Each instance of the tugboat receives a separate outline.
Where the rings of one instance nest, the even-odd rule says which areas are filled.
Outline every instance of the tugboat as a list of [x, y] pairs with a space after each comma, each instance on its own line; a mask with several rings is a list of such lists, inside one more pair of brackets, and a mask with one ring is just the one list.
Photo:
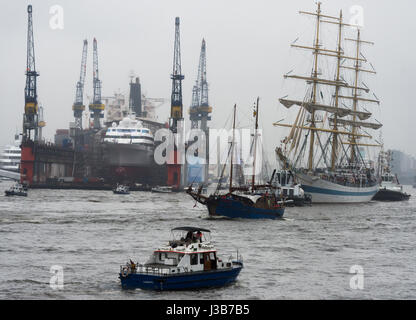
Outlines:
[[[231, 159], [230, 166], [230, 182], [228, 194], [220, 195], [219, 192], [221, 185], [219, 184], [214, 194], [207, 196], [201, 194], [202, 188], [195, 192], [191, 186], [188, 188], [187, 193], [200, 203], [207, 206], [210, 216], [220, 216], [230, 218], [257, 219], [273, 219], [282, 218], [285, 210], [285, 203], [276, 195], [275, 190], [270, 184], [266, 185], [255, 185], [255, 161], [254, 159], [252, 182], [251, 187], [233, 187], [233, 157], [234, 153], [236, 106], [234, 106], [233, 137], [230, 148]], [[257, 99], [256, 118], [256, 127], [254, 145], [254, 156], [256, 153], [256, 143], [258, 124], [258, 101]]]
[[8, 196], [27, 196], [27, 188], [21, 184], [19, 183], [16, 184], [9, 188], [11, 189], [5, 191], [5, 195]]
[[116, 188], [114, 190], [113, 188], [113, 193], [116, 194], [120, 194], [125, 195], [130, 194], [130, 191], [128, 186], [124, 185], [117, 184]]
[[379, 155], [378, 166], [381, 175], [380, 180], [380, 186], [378, 191], [373, 198], [373, 200], [382, 201], [398, 201], [409, 200], [410, 194], [403, 192], [403, 186], [399, 182], [397, 175], [394, 175], [391, 171], [392, 152], [390, 150], [386, 152], [382, 150]]
[[119, 277], [123, 289], [129, 289], [138, 288], [146, 290], [154, 290], [159, 291], [193, 289], [224, 286], [235, 282], [239, 274], [243, 267], [242, 257], [237, 253], [237, 257], [234, 261], [231, 256], [228, 260], [222, 260], [217, 255], [217, 251], [210, 240], [210, 230], [193, 227], [179, 227], [172, 230], [173, 239], [167, 244], [155, 250], [145, 264], [134, 263], [131, 259], [126, 265], [120, 267]]
[[373, 200], [382, 201], [398, 201], [409, 200], [410, 194], [403, 192], [403, 186], [399, 182], [396, 175], [389, 173], [385, 173], [381, 178], [380, 189], [373, 198]]
[[303, 190], [301, 184], [297, 183], [295, 175], [293, 174], [291, 170], [279, 170], [275, 176], [274, 185], [279, 188], [276, 188], [276, 195], [281, 198], [285, 199], [286, 206], [292, 205], [293, 206], [303, 206], [312, 204], [312, 196]]

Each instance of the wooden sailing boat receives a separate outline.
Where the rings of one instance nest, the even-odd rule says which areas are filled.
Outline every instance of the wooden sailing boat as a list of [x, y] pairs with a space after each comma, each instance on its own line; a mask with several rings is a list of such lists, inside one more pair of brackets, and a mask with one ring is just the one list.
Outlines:
[[[255, 180], [255, 168], [256, 158], [255, 160], [258, 132], [258, 105], [259, 100], [257, 100], [256, 115], [256, 126], [254, 138], [254, 157], [252, 181], [250, 187], [237, 187], [233, 186], [233, 171], [234, 155], [235, 135], [236, 107], [234, 105], [233, 136], [229, 151], [230, 159], [230, 180], [228, 193], [222, 195], [219, 194], [220, 184], [219, 184], [215, 193], [208, 197], [201, 194], [201, 190], [194, 192], [190, 186], [187, 191], [197, 202], [207, 206], [210, 216], [221, 216], [231, 218], [260, 219], [271, 219], [282, 218], [285, 210], [284, 202], [279, 199], [270, 184], [266, 185], [256, 185]], [[220, 182], [224, 171], [225, 165], [221, 175]]]
[[[347, 55], [343, 49], [343, 28], [350, 25], [343, 22], [342, 10], [338, 18], [321, 13], [321, 3], [317, 3], [317, 12], [300, 12], [300, 13], [316, 17], [316, 32], [313, 46], [291, 44], [295, 48], [312, 50], [314, 59], [311, 77], [285, 74], [284, 78], [303, 80], [309, 85], [308, 91], [303, 101], [284, 99], [278, 101], [288, 109], [295, 105], [300, 106], [295, 122], [291, 124], [276, 123], [273, 125], [291, 128], [291, 132], [283, 141], [283, 145], [275, 150], [280, 160], [290, 167], [300, 181], [305, 192], [311, 194], [314, 203], [343, 203], [366, 202], [370, 201], [378, 189], [374, 170], [368, 162], [364, 160], [359, 148], [366, 147], [380, 147], [381, 145], [361, 142], [361, 139], [373, 137], [364, 130], [372, 129], [377, 130], [383, 126], [378, 122], [365, 122], [373, 115], [368, 110], [360, 108], [360, 103], [380, 103], [378, 99], [371, 99], [361, 96], [364, 92], [368, 93], [369, 89], [364, 83], [360, 84], [358, 76], [362, 73], [376, 74], [374, 70], [361, 66], [368, 61], [362, 54], [360, 50], [363, 45], [372, 43], [361, 39], [361, 35], [358, 27], [355, 39], [344, 38], [355, 44], [355, 53], [351, 56]], [[337, 46], [335, 50], [327, 49], [321, 44], [320, 33], [323, 24], [338, 25], [338, 35]], [[319, 63], [322, 56], [329, 57], [336, 60], [336, 72], [334, 80], [322, 77]], [[333, 89], [330, 95], [330, 103], [325, 103], [321, 87], [329, 87]], [[343, 76], [342, 72], [349, 73], [353, 72], [353, 83], [348, 83]], [[343, 64], [348, 61], [354, 61], [353, 65]]]

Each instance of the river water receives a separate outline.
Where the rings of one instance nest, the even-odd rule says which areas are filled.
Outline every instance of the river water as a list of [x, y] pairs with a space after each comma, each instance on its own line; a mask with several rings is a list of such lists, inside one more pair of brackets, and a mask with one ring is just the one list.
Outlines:
[[[379, 202], [351, 205], [316, 205], [300, 208], [286, 208], [285, 220], [262, 220], [256, 221], [217, 219], [209, 219], [205, 207], [198, 205], [186, 194], [153, 194], [149, 192], [133, 192], [129, 195], [115, 195], [110, 191], [63, 190], [29, 190], [29, 197], [5, 197], [4, 192], [12, 183], [3, 181], [0, 185], [0, 299], [213, 299], [245, 300], [250, 299], [416, 299], [416, 189], [406, 185], [405, 190], [413, 195], [409, 201], [385, 203]], [[238, 250], [243, 256], [245, 266], [235, 284], [223, 288], [176, 292], [150, 292], [139, 290], [122, 290], [118, 277], [119, 267], [131, 258], [135, 261], [144, 262], [154, 249], [171, 239], [170, 229], [179, 226], [196, 226], [210, 229], [220, 257], [226, 258]], [[50, 286], [52, 265], [62, 267], [63, 287]], [[349, 273], [361, 269], [363, 274]]]

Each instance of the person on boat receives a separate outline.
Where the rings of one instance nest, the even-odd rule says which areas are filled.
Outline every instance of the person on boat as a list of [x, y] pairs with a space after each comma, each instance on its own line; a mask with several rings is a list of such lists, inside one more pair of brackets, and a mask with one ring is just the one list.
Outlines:
[[130, 258], [130, 266], [132, 271], [135, 271], [136, 269], [136, 265]]
[[201, 231], [198, 231], [195, 235], [196, 241], [202, 243], [202, 235]]
[[185, 241], [192, 240], [193, 236], [192, 231], [189, 231], [186, 236]]

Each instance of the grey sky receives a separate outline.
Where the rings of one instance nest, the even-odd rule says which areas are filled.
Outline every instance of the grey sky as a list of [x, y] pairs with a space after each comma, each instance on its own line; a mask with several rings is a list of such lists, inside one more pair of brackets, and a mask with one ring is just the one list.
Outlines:
[[[236, 0], [151, 0], [98, 1], [91, 0], [28, 1], [7, 1], [0, 13], [0, 35], [3, 44], [0, 53], [0, 146], [12, 142], [14, 131], [21, 128], [24, 99], [26, 53], [27, 3], [33, 5], [36, 66], [40, 74], [38, 81], [39, 100], [44, 107], [47, 126], [44, 130], [44, 136], [52, 141], [56, 128], [68, 128], [69, 121], [73, 121], [72, 106], [75, 95], [75, 86], [79, 76], [82, 42], [86, 38], [90, 43], [87, 66], [86, 95], [92, 95], [92, 41], [95, 36], [98, 42], [99, 64], [104, 96], [112, 95], [116, 90], [127, 91], [130, 71], [134, 70], [141, 80], [143, 91], [150, 97], [170, 98], [174, 34], [174, 17], [181, 17], [181, 50], [182, 54], [184, 114], [189, 117], [187, 112], [191, 101], [192, 87], [196, 79], [199, 55], [202, 38], [207, 40], [207, 66], [211, 105], [214, 109], [211, 127], [222, 127], [236, 102], [243, 114], [248, 114], [257, 96], [261, 97], [261, 124], [265, 133], [266, 146], [272, 151], [283, 137], [280, 130], [273, 127], [272, 123], [282, 118], [282, 108], [277, 99], [286, 95], [290, 85], [283, 83], [283, 75], [297, 65], [290, 43], [313, 26], [313, 21], [298, 14], [298, 10], [313, 11], [317, 8], [313, 0], [286, 1], [258, 0], [254, 1]], [[416, 4], [411, 0], [386, 1], [374, 0], [323, 1], [322, 10], [336, 16], [342, 8], [346, 21], [350, 19], [350, 9], [354, 4], [364, 7], [364, 23], [362, 37], [376, 43], [366, 51], [378, 74], [366, 82], [382, 101], [380, 106], [368, 106], [382, 110], [379, 119], [384, 125], [383, 134], [386, 147], [398, 149], [416, 156], [416, 145], [413, 141], [416, 131], [413, 121], [416, 117], [416, 112], [413, 94], [416, 69], [414, 59], [415, 45], [413, 40], [416, 29], [414, 15]], [[64, 30], [52, 30], [49, 26], [50, 15], [49, 10], [52, 5], [61, 5], [64, 10]], [[158, 110], [159, 120], [165, 120], [169, 117], [169, 102]], [[303, 37], [303, 44], [310, 45], [312, 40]]]

